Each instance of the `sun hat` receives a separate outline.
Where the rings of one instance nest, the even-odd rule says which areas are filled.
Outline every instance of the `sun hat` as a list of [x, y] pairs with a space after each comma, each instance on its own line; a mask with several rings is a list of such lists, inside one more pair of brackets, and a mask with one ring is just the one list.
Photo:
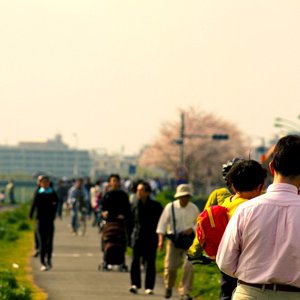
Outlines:
[[192, 189], [190, 185], [188, 184], [181, 184], [177, 186], [175, 195], [174, 196], [175, 199], [185, 196], [190, 195], [188, 196], [193, 196]]

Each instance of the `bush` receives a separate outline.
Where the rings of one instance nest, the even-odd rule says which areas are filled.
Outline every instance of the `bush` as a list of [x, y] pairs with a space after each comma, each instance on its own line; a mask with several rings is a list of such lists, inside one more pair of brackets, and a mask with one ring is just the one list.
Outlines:
[[29, 289], [24, 287], [19, 287], [16, 280], [14, 274], [7, 270], [2, 270], [4, 271], [0, 271], [0, 299], [3, 300], [30, 300], [31, 298], [31, 294]]
[[21, 222], [20, 222], [18, 226], [18, 230], [24, 231], [29, 230], [30, 230], [30, 226], [28, 222], [23, 221]]
[[23, 205], [18, 208], [17, 208], [12, 211], [8, 211], [1, 213], [0, 234], [0, 240], [11, 242], [16, 241], [19, 237], [19, 231], [28, 230], [31, 228], [30, 225], [28, 218], [28, 206]]

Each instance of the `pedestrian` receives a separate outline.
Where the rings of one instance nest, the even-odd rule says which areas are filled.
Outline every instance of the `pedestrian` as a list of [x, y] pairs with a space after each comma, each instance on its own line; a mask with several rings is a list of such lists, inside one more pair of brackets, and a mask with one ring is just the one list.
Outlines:
[[226, 198], [230, 196], [233, 192], [231, 188], [231, 184], [229, 182], [227, 178], [227, 175], [230, 170], [234, 164], [240, 160], [240, 158], [233, 158], [232, 160], [228, 160], [225, 164], [222, 165], [222, 175], [224, 182], [225, 180], [226, 186], [224, 187], [218, 188], [212, 191], [209, 196], [205, 205], [204, 209], [206, 209], [214, 205], [222, 205]]
[[[197, 206], [190, 201], [192, 196], [192, 190], [190, 184], [181, 184], [177, 186], [175, 196], [174, 194], [175, 201], [166, 205], [160, 218], [157, 228], [157, 232], [159, 236], [158, 249], [163, 251], [164, 243], [164, 237], [167, 232], [168, 235], [181, 232], [185, 235], [194, 237], [194, 229], [199, 210]], [[164, 274], [165, 294], [165, 298], [170, 298], [172, 295], [172, 290], [175, 284], [177, 270], [183, 258], [184, 261], [182, 268], [183, 272], [178, 291], [181, 297], [181, 299], [188, 300], [192, 299], [190, 295], [193, 282], [193, 267], [190, 261], [188, 261], [186, 257], [187, 249], [176, 248], [172, 240], [168, 239], [166, 247], [166, 253], [164, 261]], [[174, 229], [174, 220], [176, 224]]]
[[54, 228], [54, 222], [57, 210], [58, 198], [52, 187], [50, 187], [50, 181], [48, 176], [42, 176], [40, 183], [40, 187], [37, 192], [34, 198], [30, 211], [29, 219], [32, 219], [36, 210], [36, 218], [38, 221], [38, 231], [40, 239], [40, 251], [41, 271], [46, 271], [52, 268], [52, 252], [53, 248]]
[[59, 202], [58, 200], [57, 214], [60, 219], [62, 219], [63, 212], [63, 208], [64, 204], [65, 203], [67, 199], [68, 191], [65, 183], [63, 179], [59, 179], [58, 181], [58, 185], [56, 189], [56, 193], [58, 197]]
[[151, 185], [147, 182], [140, 182], [137, 187], [136, 191], [137, 197], [137, 202], [133, 204], [132, 208], [133, 222], [133, 228], [131, 238], [131, 246], [133, 250], [132, 255], [132, 260], [130, 274], [131, 282], [130, 293], [137, 293], [141, 286], [141, 260], [143, 260], [143, 264], [145, 268], [145, 294], [152, 295], [154, 290], [156, 274], [156, 267], [155, 265], [158, 242], [158, 236], [156, 232], [156, 228], [163, 209], [160, 203], [151, 199], [150, 197], [151, 191]]
[[[239, 205], [255, 197], [260, 195], [264, 187], [266, 176], [267, 174], [265, 169], [261, 165], [261, 164], [254, 160], [243, 160], [241, 159], [232, 166], [226, 177], [226, 178], [230, 184], [234, 194], [226, 198], [222, 205], [227, 208], [228, 212], [228, 218], [230, 219]], [[232, 296], [233, 291], [237, 285], [237, 279], [222, 272], [221, 273], [220, 300], [230, 300]]]
[[109, 189], [104, 195], [101, 202], [102, 210], [102, 216], [104, 219], [115, 220], [115, 219], [124, 220], [127, 231], [129, 235], [132, 227], [131, 207], [130, 206], [128, 195], [125, 191], [121, 189], [121, 177], [117, 174], [111, 174], [108, 179]]
[[300, 135], [289, 135], [280, 139], [274, 148], [272, 160], [269, 165], [270, 171], [274, 177], [273, 182], [267, 189], [266, 193], [239, 206], [228, 224], [218, 249], [217, 262], [220, 269], [228, 275], [238, 279], [238, 284], [233, 295], [232, 300], [251, 299], [300, 299], [300, 220], [300, 198], [299, 194], [300, 180]]
[[75, 181], [74, 185], [69, 189], [68, 196], [68, 201], [67, 199], [68, 204], [71, 209], [71, 226], [73, 235], [77, 235], [78, 225], [78, 217], [80, 214], [80, 218], [81, 218], [85, 221], [88, 213], [89, 201], [89, 196], [87, 190], [84, 188], [83, 183], [83, 179], [78, 177]]
[[[129, 241], [128, 237], [130, 236], [132, 227], [132, 218], [130, 205], [128, 195], [125, 191], [121, 189], [121, 177], [117, 174], [111, 174], [108, 179], [108, 191], [104, 195], [101, 201], [101, 215], [103, 219], [102, 234], [102, 238], [101, 243], [104, 254], [104, 260], [103, 265], [105, 270], [109, 264], [119, 264], [121, 270], [126, 271], [128, 270], [125, 259], [126, 248]], [[110, 260], [109, 247], [110, 241], [114, 240], [114, 244], [122, 245], [122, 255], [119, 255], [119, 260], [112, 256]], [[113, 229], [117, 227], [117, 231]]]
[[101, 214], [100, 208], [101, 190], [100, 184], [100, 180], [97, 180], [94, 185], [90, 188], [90, 203], [93, 213], [93, 217], [92, 226], [100, 225], [100, 212]]
[[[41, 245], [39, 233], [38, 219], [36, 219], [35, 222], [34, 240], [35, 251], [33, 255], [33, 257], [38, 257], [40, 253], [40, 249]], [[41, 181], [43, 177], [43, 175], [39, 175], [37, 178], [36, 185], [36, 187], [33, 194], [33, 200], [32, 200], [33, 202], [35, 198], [38, 191], [41, 186]]]
[[10, 205], [14, 205], [16, 204], [15, 197], [14, 189], [15, 187], [14, 180], [10, 179], [6, 186], [6, 189], [10, 203]]
[[[203, 210], [205, 210], [212, 206], [217, 205], [222, 205], [226, 198], [230, 197], [234, 192], [231, 187], [231, 185], [227, 177], [228, 173], [234, 164], [240, 160], [240, 158], [233, 158], [222, 165], [222, 177], [225, 182], [226, 186], [215, 189], [211, 192], [206, 202], [205, 206]], [[193, 243], [188, 250], [187, 254], [189, 260], [197, 260], [201, 264], [208, 264], [212, 261], [205, 255], [203, 255], [203, 250], [196, 235]]]

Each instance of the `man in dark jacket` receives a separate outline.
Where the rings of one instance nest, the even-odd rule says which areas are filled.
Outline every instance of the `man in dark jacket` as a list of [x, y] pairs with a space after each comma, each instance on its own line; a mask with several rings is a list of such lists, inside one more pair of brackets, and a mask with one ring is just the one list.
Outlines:
[[121, 180], [119, 174], [111, 174], [108, 179], [109, 187], [109, 191], [105, 193], [103, 197], [101, 203], [102, 209], [102, 217], [107, 220], [110, 221], [120, 220], [124, 220], [127, 228], [127, 232], [129, 233], [131, 228], [131, 214], [130, 207], [129, 198], [127, 193], [121, 189]]
[[41, 244], [40, 255], [40, 260], [42, 265], [40, 269], [42, 271], [46, 271], [52, 267], [52, 261], [51, 263], [53, 245], [54, 229], [54, 221], [56, 214], [57, 208], [58, 198], [52, 187], [50, 187], [50, 181], [47, 176], [43, 176], [40, 182], [40, 186], [36, 192], [31, 208], [29, 217], [32, 219], [36, 209], [37, 213], [36, 218], [38, 222], [38, 231], [40, 239]]
[[138, 202], [134, 204], [132, 208], [133, 220], [133, 228], [131, 236], [131, 246], [133, 249], [131, 269], [130, 276], [131, 274], [131, 287], [129, 291], [132, 293], [137, 293], [139, 288], [141, 288], [141, 259], [143, 259], [145, 270], [145, 294], [153, 294], [154, 284], [155, 286], [156, 266], [155, 268], [156, 253], [158, 242], [158, 237], [156, 233], [156, 228], [163, 209], [160, 203], [154, 201], [150, 198], [151, 188], [148, 182], [140, 182], [137, 187], [137, 194]]

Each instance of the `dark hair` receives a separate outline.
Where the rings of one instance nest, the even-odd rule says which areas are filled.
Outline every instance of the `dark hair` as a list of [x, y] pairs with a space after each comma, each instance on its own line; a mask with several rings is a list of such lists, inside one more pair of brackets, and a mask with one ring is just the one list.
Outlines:
[[109, 178], [108, 179], [108, 183], [111, 179], [112, 178], [116, 178], [119, 182], [121, 179], [119, 174], [110, 174]]
[[147, 192], [151, 193], [151, 188], [150, 184], [146, 181], [142, 181], [138, 183], [141, 184], [142, 184], [144, 188], [145, 192]]
[[273, 166], [275, 171], [286, 177], [292, 177], [300, 175], [300, 135], [289, 135], [280, 139], [277, 143], [274, 149], [273, 154]]
[[136, 180], [132, 183], [131, 188], [132, 189], [130, 189], [132, 193], [136, 193], [137, 191], [137, 187], [139, 184], [144, 182], [144, 181], [143, 179], [140, 179]]
[[45, 180], [50, 181], [50, 180], [49, 176], [45, 175], [43, 175], [40, 180], [43, 181], [41, 180]]
[[229, 180], [230, 184], [232, 184], [235, 190], [239, 192], [244, 191], [251, 191], [260, 185], [263, 184], [265, 179], [267, 175], [267, 171], [263, 168], [261, 164], [254, 160], [240, 160], [232, 166], [230, 170], [227, 175], [227, 179]]

